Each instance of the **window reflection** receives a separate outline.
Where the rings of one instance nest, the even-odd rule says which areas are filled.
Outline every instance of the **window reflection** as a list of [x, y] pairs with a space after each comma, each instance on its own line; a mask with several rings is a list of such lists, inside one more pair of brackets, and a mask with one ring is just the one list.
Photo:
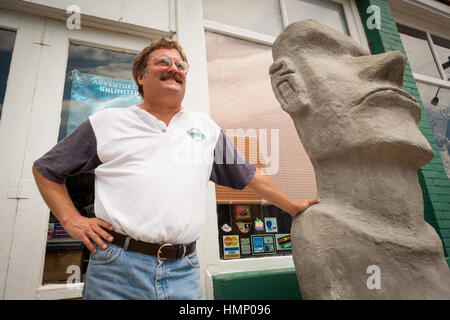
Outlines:
[[313, 19], [334, 29], [350, 36], [344, 13], [343, 5], [330, 0], [286, 0], [286, 6], [289, 23], [309, 19]]
[[415, 73], [429, 76], [437, 78], [441, 78], [437, 65], [432, 55], [425, 32], [420, 31], [397, 23], [398, 30], [405, 50], [412, 70]]
[[131, 66], [135, 55], [127, 53], [80, 45], [71, 44], [69, 50], [69, 54], [64, 91], [60, 130], [58, 141], [62, 139], [69, 134], [90, 115], [101, 110], [112, 107], [127, 107], [141, 102], [131, 71]]
[[4, 99], [6, 91], [7, 80], [9, 74], [10, 66], [15, 39], [16, 32], [5, 30], [0, 29], [0, 120], [1, 118]]
[[431, 35], [433, 43], [441, 65], [445, 65], [443, 67], [447, 80], [450, 76], [450, 40], [444, 39], [443, 38], [432, 35]]

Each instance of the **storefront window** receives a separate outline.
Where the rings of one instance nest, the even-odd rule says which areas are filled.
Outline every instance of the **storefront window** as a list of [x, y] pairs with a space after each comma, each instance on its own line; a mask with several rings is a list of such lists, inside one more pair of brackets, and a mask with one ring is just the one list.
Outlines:
[[[58, 141], [70, 134], [73, 130], [93, 113], [107, 108], [126, 107], [140, 103], [141, 99], [131, 73], [132, 62], [135, 56], [134, 54], [97, 48], [88, 46], [71, 44], [69, 48], [69, 53], [62, 106], [60, 131]], [[72, 238], [66, 233], [55, 217], [51, 213], [49, 224], [46, 257], [43, 279], [44, 283], [55, 282], [66, 282], [68, 277], [79, 268], [81, 276], [85, 273], [89, 256], [89, 252], [82, 242]], [[90, 173], [84, 173], [79, 175], [67, 178], [66, 185], [70, 196], [75, 206], [80, 213], [86, 216], [93, 217], [95, 213], [93, 208], [94, 198], [94, 175]]]
[[415, 73], [433, 77], [436, 78], [441, 78], [436, 62], [432, 54], [425, 32], [418, 30], [400, 24], [396, 24], [412, 70]]
[[[265, 172], [276, 185], [294, 199], [314, 198], [317, 192], [313, 167], [304, 150], [293, 123], [288, 114], [282, 110], [272, 91], [268, 70], [272, 62], [271, 47], [210, 32], [205, 33], [206, 40], [211, 117], [248, 160]], [[254, 257], [269, 255], [282, 255], [290, 253], [290, 233], [291, 219], [290, 215], [271, 205], [265, 205], [262, 200], [247, 187], [240, 191], [216, 185], [216, 192], [218, 215], [219, 242], [223, 259]]]
[[344, 11], [342, 4], [329, 0], [286, 0], [286, 9], [288, 17], [288, 22], [291, 23], [296, 21], [300, 21], [308, 19], [313, 19], [334, 29], [345, 34], [350, 35], [345, 17]]
[[450, 179], [450, 123], [450, 90], [418, 82], [417, 84], [427, 116], [429, 122], [432, 129], [436, 144], [446, 172], [449, 179]]
[[440, 61], [439, 63], [443, 66], [444, 72], [448, 81], [449, 77], [450, 79], [450, 40], [444, 39], [443, 38], [432, 35], [431, 36], [432, 40], [437, 54]]
[[7, 81], [9, 73], [13, 49], [14, 45], [16, 32], [5, 30], [0, 29], [0, 120], [2, 114], [3, 104], [6, 91]]

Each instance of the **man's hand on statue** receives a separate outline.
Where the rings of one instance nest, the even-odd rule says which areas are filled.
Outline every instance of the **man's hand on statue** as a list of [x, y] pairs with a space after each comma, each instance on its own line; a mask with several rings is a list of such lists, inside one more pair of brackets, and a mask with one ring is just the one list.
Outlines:
[[94, 253], [97, 251], [91, 240], [96, 242], [98, 246], [104, 250], [107, 246], [103, 239], [109, 242], [113, 241], [113, 237], [104, 229], [111, 231], [114, 229], [109, 223], [97, 218], [88, 218], [81, 215], [73, 218], [64, 225], [63, 226], [66, 231], [74, 238], [83, 242], [90, 251]]
[[307, 199], [296, 201], [294, 203], [292, 211], [287, 212], [292, 216], [294, 217], [296, 216], [300, 213], [305, 210], [312, 205], [316, 204], [320, 202], [320, 200], [316, 198], [312, 199]]

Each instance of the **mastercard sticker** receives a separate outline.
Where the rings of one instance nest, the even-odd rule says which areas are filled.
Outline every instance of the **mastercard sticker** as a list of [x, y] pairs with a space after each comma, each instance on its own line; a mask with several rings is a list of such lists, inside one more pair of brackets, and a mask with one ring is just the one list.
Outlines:
[[223, 238], [224, 259], [233, 259], [240, 258], [240, 249], [239, 236], [237, 235], [227, 235], [222, 237]]

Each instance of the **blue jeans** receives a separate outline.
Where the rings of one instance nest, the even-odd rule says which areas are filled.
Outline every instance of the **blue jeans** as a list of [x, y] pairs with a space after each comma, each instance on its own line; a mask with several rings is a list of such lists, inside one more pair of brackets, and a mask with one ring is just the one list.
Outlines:
[[83, 289], [83, 300], [97, 299], [158, 300], [174, 299], [179, 300], [192, 300], [205, 299], [200, 284], [200, 273], [198, 256], [196, 252], [176, 260], [161, 261], [157, 257], [130, 251], [107, 242], [108, 248], [103, 250], [97, 246], [97, 253], [91, 253]]

